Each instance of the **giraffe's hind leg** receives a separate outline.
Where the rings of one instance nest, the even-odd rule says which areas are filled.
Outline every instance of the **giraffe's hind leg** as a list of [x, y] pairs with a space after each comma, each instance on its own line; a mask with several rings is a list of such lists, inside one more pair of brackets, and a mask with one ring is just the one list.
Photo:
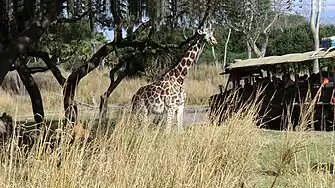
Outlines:
[[163, 114], [155, 114], [153, 122], [154, 125], [158, 125], [163, 124], [164, 117]]
[[153, 126], [154, 129], [163, 130], [165, 126], [166, 121], [166, 117], [163, 113], [161, 114], [156, 114], [154, 117], [153, 124], [154, 128]]
[[138, 116], [138, 122], [142, 127], [144, 126], [148, 126], [148, 110], [146, 109], [141, 109], [143, 110], [139, 111]]
[[139, 107], [133, 106], [133, 108], [131, 114], [132, 119], [131, 117], [131, 119], [132, 123], [137, 125], [141, 127], [144, 126], [146, 126], [148, 123], [148, 109], [144, 107]]

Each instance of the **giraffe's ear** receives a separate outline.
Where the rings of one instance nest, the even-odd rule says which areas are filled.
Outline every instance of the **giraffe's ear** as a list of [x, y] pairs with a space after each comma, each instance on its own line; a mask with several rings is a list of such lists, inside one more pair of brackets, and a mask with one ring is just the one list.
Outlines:
[[201, 36], [202, 32], [202, 31], [198, 29], [197, 31], [199, 35], [200, 34]]

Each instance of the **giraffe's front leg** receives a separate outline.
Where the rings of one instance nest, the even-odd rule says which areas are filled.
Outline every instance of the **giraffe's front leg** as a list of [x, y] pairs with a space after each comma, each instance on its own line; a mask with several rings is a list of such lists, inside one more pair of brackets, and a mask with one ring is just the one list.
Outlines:
[[177, 107], [176, 114], [176, 118], [177, 122], [178, 130], [182, 130], [183, 126], [183, 117], [184, 105], [181, 105]]

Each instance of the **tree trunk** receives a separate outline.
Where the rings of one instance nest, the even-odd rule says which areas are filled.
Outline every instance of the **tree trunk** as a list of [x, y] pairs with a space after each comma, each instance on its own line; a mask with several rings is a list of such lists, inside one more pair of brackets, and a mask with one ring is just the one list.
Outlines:
[[[314, 44], [314, 49], [315, 51], [319, 49], [319, 30], [320, 20], [321, 4], [321, 0], [311, 0], [311, 11], [310, 24], [313, 36]], [[316, 58], [313, 62], [313, 73], [318, 73], [319, 71], [319, 63], [317, 59]], [[316, 3], [318, 3], [318, 6], [316, 6]]]
[[252, 57], [252, 49], [249, 42], [247, 40], [247, 51], [248, 59], [251, 59]]
[[0, 44], [0, 52], [6, 48], [7, 48], [7, 44], [8, 45], [11, 38], [10, 29], [10, 24], [8, 12], [10, 12], [6, 9], [8, 9], [8, 5], [10, 3], [4, 0], [3, 0], [1, 1], [0, 2], [0, 31], [2, 40]]
[[[141, 41], [136, 40], [130, 41], [126, 39], [122, 41], [114, 41], [104, 45], [92, 56], [92, 58], [83, 65], [76, 69], [68, 78], [65, 86], [63, 90], [64, 99], [64, 103], [65, 117], [72, 123], [76, 122], [77, 118], [77, 107], [74, 100], [75, 92], [77, 86], [82, 78], [99, 66], [100, 62], [110, 53], [116, 49], [114, 48], [137, 47], [144, 48], [146, 44], [154, 48], [163, 49], [170, 49], [172, 48], [177, 49], [181, 49], [192, 40], [197, 36], [195, 35], [177, 45], [170, 45], [172, 44], [164, 45], [160, 44], [149, 40]], [[200, 28], [204, 23], [208, 16], [210, 11], [210, 5], [211, 0], [208, 0], [208, 5], [203, 18], [198, 27]], [[137, 32], [141, 30], [140, 28], [146, 26], [146, 24], [143, 24], [133, 32]]]
[[[108, 110], [107, 101], [110, 95], [121, 82], [126, 76], [126, 74], [122, 74], [117, 77], [116, 81], [113, 80], [115, 79], [111, 77], [111, 82], [107, 90], [104, 94], [100, 96], [100, 108], [99, 106], [100, 112], [100, 116], [102, 120], [103, 121], [107, 120]], [[112, 76], [114, 77], [114, 73]]]
[[265, 37], [265, 40], [262, 45], [261, 52], [262, 53], [261, 57], [265, 57], [266, 51], [268, 44], [269, 38], [269, 34], [268, 33], [264, 33]]
[[227, 61], [227, 54], [228, 46], [231, 34], [231, 30], [233, 29], [229, 28], [229, 30], [227, 38], [225, 43], [224, 54], [223, 69], [224, 71], [225, 69], [225, 68]]
[[28, 69], [24, 60], [20, 60], [20, 62], [19, 66], [17, 70], [22, 81], [31, 99], [33, 112], [36, 123], [42, 123], [44, 119], [44, 111], [43, 107], [42, 98], [38, 87], [36, 83]]
[[[115, 50], [115, 47], [119, 48], [130, 47], [138, 47], [145, 44], [149, 41], [141, 42], [137, 41], [127, 42], [123, 42], [119, 41], [117, 42], [111, 42], [106, 44], [99, 49], [92, 57], [92, 58], [83, 65], [78, 68], [69, 76], [65, 86], [63, 90], [64, 102], [65, 117], [72, 123], [76, 122], [77, 118], [77, 107], [74, 100], [75, 92], [77, 86], [82, 78], [99, 66], [100, 62], [110, 53]], [[142, 28], [148, 26], [147, 24], [143, 24], [133, 32], [138, 32]], [[160, 46], [164, 46], [157, 43], [153, 44], [155, 45]]]
[[212, 53], [214, 61], [214, 62], [216, 69], [217, 73], [219, 71], [219, 67], [218, 62], [216, 55], [214, 46], [210, 47], [212, 48]]

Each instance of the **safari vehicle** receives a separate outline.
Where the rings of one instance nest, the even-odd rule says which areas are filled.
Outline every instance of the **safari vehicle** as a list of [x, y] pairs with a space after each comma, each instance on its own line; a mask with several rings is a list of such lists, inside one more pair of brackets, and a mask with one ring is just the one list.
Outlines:
[[[283, 69], [290, 67], [286, 65], [294, 65], [312, 63], [314, 59], [334, 59], [335, 53], [331, 48], [325, 49], [321, 48], [321, 50], [302, 53], [287, 54], [280, 56], [272, 56], [242, 60], [236, 60], [224, 69], [220, 75], [228, 75], [228, 81], [225, 87], [220, 86], [220, 93], [210, 96], [209, 101], [209, 117], [211, 122], [217, 124], [222, 124], [229, 114], [237, 110], [248, 100], [257, 99], [261, 105], [258, 114], [261, 119], [260, 127], [281, 130], [287, 128], [288, 118], [294, 126], [298, 124], [299, 116], [302, 109], [309, 105], [313, 104], [312, 108], [314, 115], [314, 123], [310, 126], [316, 130], [333, 130], [334, 114], [334, 105], [335, 101], [334, 94], [334, 66], [330, 66], [327, 71], [322, 71], [318, 74], [308, 74], [298, 77], [294, 70], [287, 69], [287, 74], [281, 76], [285, 77], [286, 82], [280, 82], [280, 78], [271, 76], [276, 74], [276, 68], [280, 67]], [[295, 73], [296, 78], [294, 82], [292, 78]], [[291, 117], [287, 118], [289, 114]]]

